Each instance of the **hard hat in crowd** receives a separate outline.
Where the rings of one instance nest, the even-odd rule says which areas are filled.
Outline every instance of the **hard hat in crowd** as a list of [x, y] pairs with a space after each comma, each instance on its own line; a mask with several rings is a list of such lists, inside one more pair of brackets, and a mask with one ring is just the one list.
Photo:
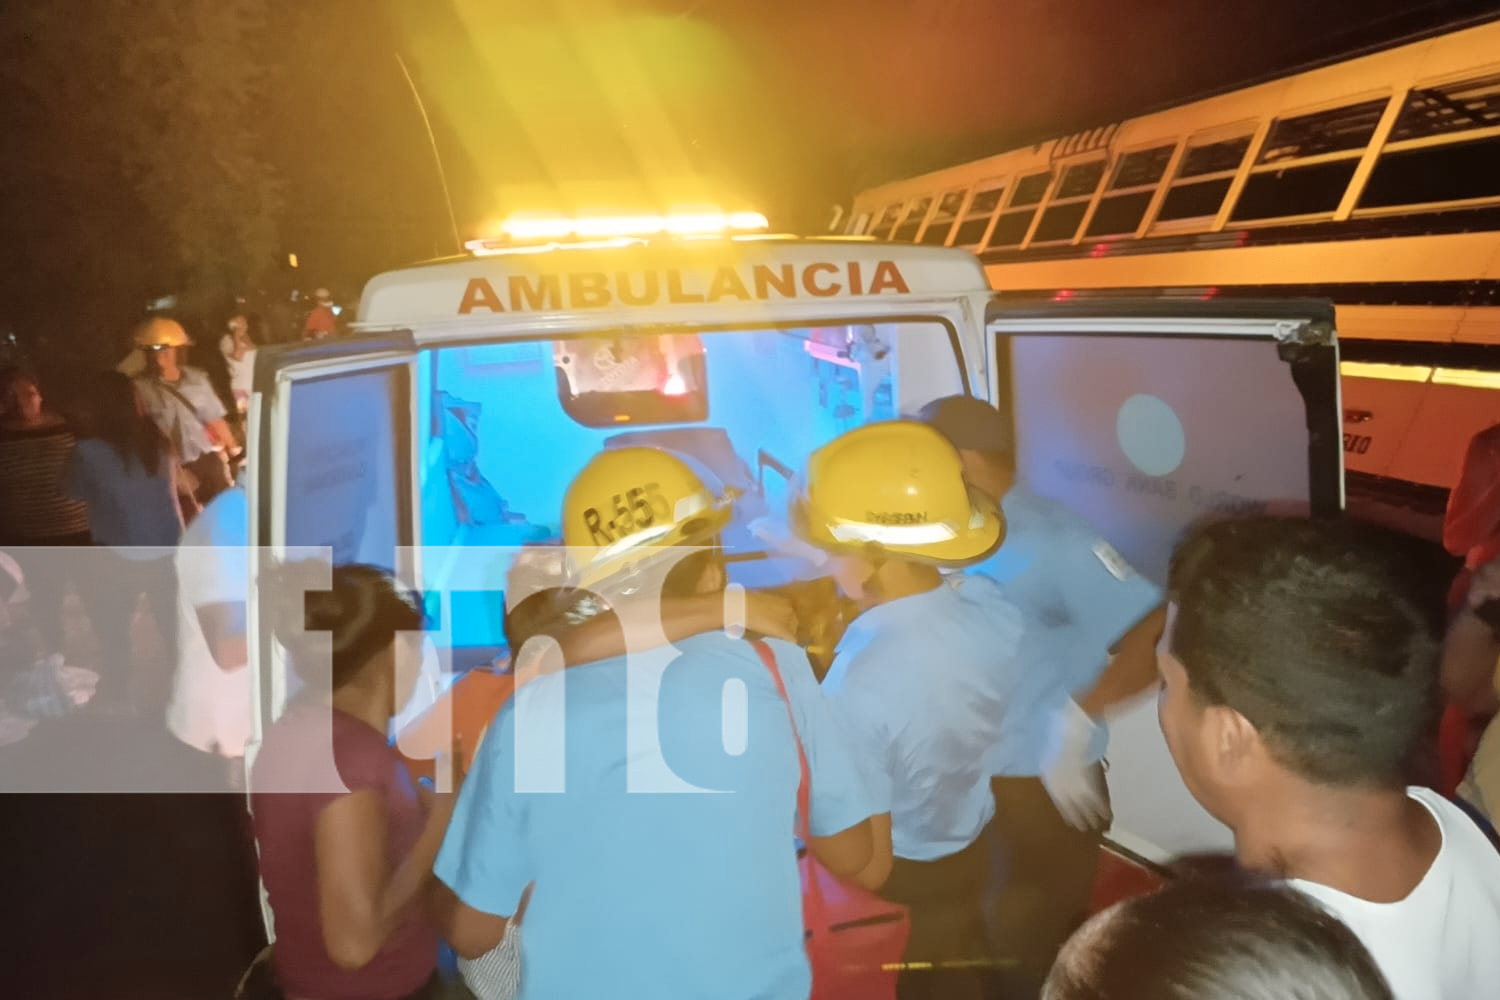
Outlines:
[[792, 528], [806, 541], [832, 552], [864, 553], [873, 549], [902, 558], [943, 566], [963, 566], [982, 560], [998, 548], [1005, 535], [1004, 519], [997, 508], [965, 484], [959, 454], [937, 429], [918, 421], [900, 420], [868, 424], [838, 437], [811, 455], [791, 506]]
[[191, 345], [192, 341], [179, 323], [169, 318], [158, 316], [146, 320], [137, 327], [132, 341], [138, 348], [155, 349], [169, 347], [185, 347]]
[[576, 585], [587, 588], [615, 576], [643, 566], [672, 546], [690, 546], [704, 543], [720, 532], [731, 518], [735, 490], [716, 496], [684, 460], [666, 451], [645, 446], [602, 451], [574, 479], [564, 498], [563, 539], [573, 559]]

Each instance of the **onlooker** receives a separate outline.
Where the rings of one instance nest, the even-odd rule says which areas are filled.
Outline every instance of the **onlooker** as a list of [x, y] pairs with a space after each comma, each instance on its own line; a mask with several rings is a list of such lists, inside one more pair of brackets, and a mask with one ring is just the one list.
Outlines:
[[149, 371], [135, 383], [148, 412], [171, 443], [191, 481], [188, 491], [199, 505], [205, 505], [232, 483], [227, 453], [235, 443], [225, 419], [227, 412], [204, 371], [181, 364], [179, 353], [192, 343], [179, 323], [164, 317], [155, 317], [138, 326], [134, 341], [145, 353]]
[[[278, 934], [271, 956], [281, 989], [290, 997], [342, 1000], [437, 997], [441, 989], [437, 968], [439, 939], [433, 914], [433, 864], [456, 797], [451, 794], [420, 797], [400, 754], [386, 741], [388, 723], [410, 696], [416, 680], [415, 645], [425, 618], [418, 604], [379, 570], [357, 565], [333, 567], [331, 590], [323, 590], [319, 577], [328, 570], [313, 562], [282, 566], [260, 582], [277, 630], [305, 687], [266, 733], [253, 773], [253, 815], [262, 875]], [[331, 632], [331, 661], [326, 646], [313, 637]]]
[[74, 433], [64, 420], [46, 408], [36, 376], [12, 367], [0, 373], [0, 543], [22, 566], [29, 586], [33, 620], [47, 646], [44, 655], [61, 654], [64, 649], [62, 606], [72, 560], [62, 549], [90, 544], [87, 505], [64, 495], [62, 481], [63, 470], [76, 444]]
[[65, 480], [68, 496], [87, 502], [93, 543], [107, 548], [90, 553], [86, 574], [80, 581], [102, 657], [116, 661], [102, 667], [94, 702], [111, 707], [124, 707], [128, 701], [131, 672], [131, 620], [143, 591], [147, 596], [170, 662], [175, 662], [177, 639], [177, 589], [173, 555], [183, 530], [183, 518], [178, 505], [177, 464], [170, 445], [140, 403], [130, 378], [112, 370], [94, 380], [86, 428], [68, 465]]
[[220, 340], [219, 349], [225, 360], [228, 370], [230, 387], [240, 422], [244, 420], [253, 386], [253, 374], [257, 346], [251, 335], [247, 316], [237, 313], [227, 321], [228, 330]]
[[[1468, 705], [1492, 703], [1500, 689], [1500, 556], [1477, 568], [1473, 573], [1461, 607], [1450, 627], [1444, 647], [1444, 674], [1450, 691], [1466, 691]], [[1492, 721], [1486, 729], [1457, 792], [1459, 804], [1471, 812], [1492, 839], [1500, 842], [1495, 826], [1500, 817], [1500, 722]]]
[[1047, 979], [1042, 1000], [1393, 1000], [1392, 992], [1367, 949], [1350, 929], [1308, 897], [1290, 888], [1228, 881], [1187, 879], [1118, 904], [1093, 918], [1069, 940]]
[[1420, 581], [1412, 579], [1402, 547], [1388, 544], [1380, 531], [1347, 522], [1265, 517], [1209, 524], [1194, 531], [1174, 555], [1169, 574], [1167, 623], [1158, 658], [1164, 682], [1159, 715], [1168, 746], [1194, 798], [1234, 832], [1239, 860], [1247, 869], [1285, 878], [1329, 907], [1363, 939], [1401, 1000], [1467, 1000], [1493, 992], [1500, 966], [1500, 855], [1461, 809], [1428, 789], [1405, 786], [1414, 758], [1436, 718], [1438, 691], [1437, 639]]
[[315, 290], [313, 307], [307, 316], [304, 326], [304, 339], [322, 339], [335, 333], [338, 325], [336, 312], [329, 289], [320, 287]]
[[178, 585], [178, 635], [176, 667], [167, 715], [167, 727], [178, 739], [200, 752], [222, 758], [230, 785], [242, 780], [241, 766], [251, 730], [251, 684], [247, 665], [246, 622], [249, 581], [249, 511], [244, 487], [238, 484], [221, 493], [187, 526], [175, 557]]
[[[793, 829], [798, 791], [798, 736], [810, 767], [810, 851], [834, 874], [852, 878], [872, 857], [871, 817], [852, 756], [826, 713], [804, 654], [790, 644], [768, 641], [786, 688], [785, 702], [770, 671], [749, 643], [720, 634], [693, 635], [670, 649], [576, 665], [522, 682], [483, 738], [437, 862], [437, 876], [457, 894], [448, 936], [458, 954], [477, 958], [500, 942], [527, 886], [534, 883], [522, 943], [523, 997], [806, 997], [810, 985]], [[616, 605], [637, 590], [674, 597], [723, 593], [728, 574], [715, 540], [729, 519], [728, 498], [715, 498], [680, 458], [650, 448], [624, 448], [602, 452], [576, 477], [565, 498], [564, 540], [577, 558], [574, 581], [589, 591], [539, 592], [519, 615], [534, 632], [556, 611], [577, 618]], [[590, 530], [600, 504], [637, 483], [652, 483], [639, 517], [652, 517], [658, 530], [630, 531], [622, 546]], [[725, 712], [727, 685], [741, 692], [742, 724]], [[727, 753], [726, 723], [743, 738], [742, 753]], [[673, 546], [704, 546], [677, 560]], [[544, 734], [565, 735], [565, 749]]]

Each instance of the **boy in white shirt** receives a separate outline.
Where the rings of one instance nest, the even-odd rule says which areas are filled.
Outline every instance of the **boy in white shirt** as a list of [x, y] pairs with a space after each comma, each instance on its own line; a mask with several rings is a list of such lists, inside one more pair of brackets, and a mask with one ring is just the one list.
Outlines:
[[1471, 1000], [1500, 990], [1500, 856], [1465, 813], [1429, 789], [1405, 787], [1413, 759], [1437, 713], [1438, 648], [1415, 576], [1388, 539], [1354, 523], [1267, 517], [1209, 524], [1194, 531], [1175, 554], [1168, 579], [1168, 617], [1158, 659], [1164, 683], [1159, 712], [1168, 746], [1190, 790], [1204, 807], [1234, 831], [1240, 864], [1287, 880], [1321, 902], [1359, 935], [1385, 973], [1398, 1000]]

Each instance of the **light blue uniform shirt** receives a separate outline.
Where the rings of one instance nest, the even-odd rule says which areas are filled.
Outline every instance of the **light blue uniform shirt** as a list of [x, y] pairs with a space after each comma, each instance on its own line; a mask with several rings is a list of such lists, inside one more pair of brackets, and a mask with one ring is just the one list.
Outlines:
[[[990, 768], [996, 776], [1036, 776], [1041, 773], [1050, 720], [1068, 699], [1088, 690], [1104, 672], [1111, 646], [1163, 600], [1159, 588], [1133, 570], [1084, 520], [1062, 504], [1016, 486], [1001, 501], [1008, 531], [1002, 547], [990, 560], [968, 571], [998, 581], [1021, 612], [1026, 630], [1022, 645], [1023, 676], [1014, 696], [1025, 706], [989, 753]], [[1107, 730], [1102, 725], [1096, 730], [1090, 756], [1102, 760], [1107, 746]], [[1007, 661], [996, 668], [1006, 673], [1011, 669]]]
[[[501, 711], [482, 742], [435, 865], [435, 872], [466, 904], [485, 913], [512, 915], [525, 884], [536, 882], [522, 934], [522, 996], [566, 1000], [585, 997], [806, 998], [810, 990], [794, 829], [799, 769], [786, 708], [768, 671], [749, 643], [715, 633], [632, 659], [629, 691], [623, 656], [533, 679]], [[829, 715], [803, 651], [772, 640], [812, 773], [810, 830], [815, 837], [836, 834], [876, 813], [862, 785], [854, 757]], [[714, 792], [627, 791], [627, 773], [632, 781], [659, 788], [676, 780]], [[647, 773], [657, 759], [671, 770]], [[654, 708], [659, 725], [643, 724]]]
[[994, 804], [983, 756], [1017, 720], [1013, 691], [1020, 680], [1019, 661], [1015, 659], [1021, 637], [1021, 615], [993, 580], [959, 574], [947, 577], [939, 588], [870, 608], [853, 621], [841, 640], [822, 688], [860, 754], [868, 788], [876, 797], [877, 812], [891, 811], [893, 848], [897, 857], [924, 862], [946, 857], [972, 844], [993, 816]]

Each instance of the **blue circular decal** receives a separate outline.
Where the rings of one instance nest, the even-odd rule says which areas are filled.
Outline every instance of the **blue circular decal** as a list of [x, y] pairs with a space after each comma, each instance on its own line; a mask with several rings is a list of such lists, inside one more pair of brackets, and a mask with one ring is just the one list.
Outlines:
[[1127, 459], [1141, 472], [1150, 476], [1168, 476], [1180, 466], [1185, 454], [1185, 432], [1179, 417], [1167, 403], [1154, 395], [1138, 394], [1127, 399], [1117, 414], [1117, 437]]

